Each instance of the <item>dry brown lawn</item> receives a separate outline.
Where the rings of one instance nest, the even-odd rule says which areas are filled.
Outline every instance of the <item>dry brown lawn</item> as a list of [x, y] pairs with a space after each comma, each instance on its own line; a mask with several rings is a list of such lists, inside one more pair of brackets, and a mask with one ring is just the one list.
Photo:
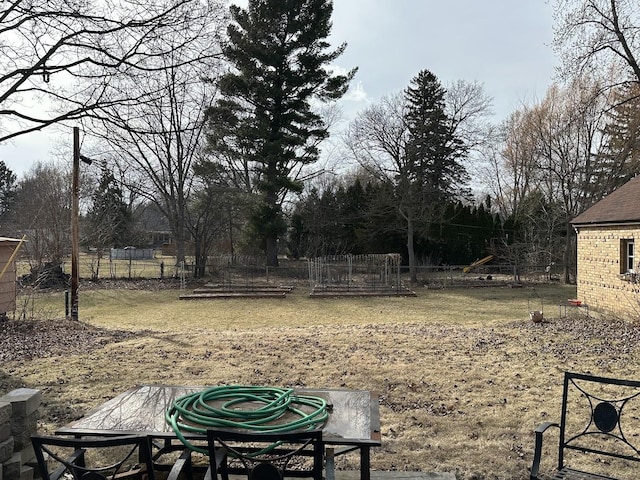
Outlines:
[[[416, 298], [366, 298], [310, 299], [303, 287], [284, 299], [178, 301], [178, 290], [82, 289], [79, 325], [61, 320], [38, 321], [14, 320], [0, 324], [0, 392], [24, 386], [43, 390], [41, 431], [50, 432], [137, 383], [206, 385], [233, 384], [366, 389], [379, 393], [383, 446], [371, 452], [373, 469], [455, 472], [459, 479], [527, 479], [533, 451], [533, 429], [541, 421], [559, 418], [562, 373], [567, 370], [608, 376], [640, 378], [638, 357], [640, 327], [617, 320], [585, 317], [572, 310], [570, 318], [558, 319], [558, 302], [575, 296], [575, 288], [555, 285], [524, 288], [487, 288], [444, 290], [419, 290]], [[61, 292], [38, 299], [29, 307], [55, 318], [63, 304]], [[534, 325], [529, 319], [528, 310], [543, 308], [546, 322]], [[338, 468], [357, 468], [357, 457], [346, 456], [338, 463]]]

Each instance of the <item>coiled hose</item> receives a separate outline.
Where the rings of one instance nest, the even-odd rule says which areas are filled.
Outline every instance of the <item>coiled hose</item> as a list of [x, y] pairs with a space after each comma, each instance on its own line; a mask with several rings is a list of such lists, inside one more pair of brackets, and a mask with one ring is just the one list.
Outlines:
[[[295, 394], [293, 389], [288, 389], [258, 386], [233, 385], [213, 387], [177, 398], [165, 412], [165, 419], [171, 426], [179, 440], [193, 451], [206, 454], [206, 449], [195, 446], [184, 437], [187, 432], [205, 434], [208, 428], [233, 428], [263, 432], [287, 432], [295, 430], [322, 428], [328, 417], [327, 402], [321, 397]], [[243, 404], [250, 404], [252, 408], [243, 408]], [[293, 414], [286, 419], [284, 414]]]

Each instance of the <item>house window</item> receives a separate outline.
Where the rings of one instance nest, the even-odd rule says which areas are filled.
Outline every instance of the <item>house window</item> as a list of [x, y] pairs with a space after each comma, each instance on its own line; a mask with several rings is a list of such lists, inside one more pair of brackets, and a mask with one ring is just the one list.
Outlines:
[[621, 273], [626, 273], [632, 271], [634, 271], [635, 267], [634, 254], [634, 239], [622, 239], [621, 242], [621, 260], [620, 264], [621, 268]]

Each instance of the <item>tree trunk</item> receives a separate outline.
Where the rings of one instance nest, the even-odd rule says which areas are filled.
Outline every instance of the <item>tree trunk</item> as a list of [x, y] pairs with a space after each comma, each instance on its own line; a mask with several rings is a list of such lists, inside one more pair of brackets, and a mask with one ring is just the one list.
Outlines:
[[176, 246], [176, 268], [182, 265], [186, 258], [186, 248], [184, 239], [180, 237], [176, 236], [175, 240]]
[[274, 267], [278, 267], [279, 265], [278, 259], [277, 242], [277, 238], [270, 236], [266, 238], [266, 262], [267, 266]]
[[178, 208], [178, 211], [172, 212], [173, 218], [168, 220], [173, 234], [176, 247], [176, 256], [175, 265], [176, 273], [184, 265], [186, 265], [186, 250], [185, 227], [185, 220], [184, 209]]
[[196, 263], [194, 267], [194, 278], [204, 278], [206, 273], [207, 256], [201, 255], [196, 256], [195, 261]]
[[227, 212], [229, 220], [229, 248], [232, 261], [232, 263], [234, 263], [235, 253], [234, 247], [234, 243], [233, 228], [234, 228], [233, 221], [233, 217], [231, 209], [231, 205], [227, 207], [228, 212]]
[[278, 267], [278, 230], [277, 225], [279, 218], [279, 210], [277, 200], [277, 189], [273, 186], [278, 183], [278, 179], [276, 167], [276, 163], [272, 161], [268, 164], [267, 179], [266, 183], [269, 187], [266, 191], [264, 200], [266, 207], [265, 211], [266, 229], [265, 236], [266, 258], [266, 265], [269, 267]]
[[410, 279], [410, 283], [415, 284], [417, 283], [417, 274], [414, 245], [414, 227], [412, 219], [409, 216], [407, 219], [407, 244], [409, 267]]
[[200, 243], [201, 240], [197, 234], [194, 237], [194, 264], [193, 277], [196, 279], [204, 277], [204, 267], [201, 250]]

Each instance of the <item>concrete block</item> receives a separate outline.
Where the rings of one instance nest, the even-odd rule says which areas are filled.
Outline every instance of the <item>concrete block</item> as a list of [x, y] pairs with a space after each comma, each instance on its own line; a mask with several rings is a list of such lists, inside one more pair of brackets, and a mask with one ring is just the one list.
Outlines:
[[22, 466], [21, 455], [18, 453], [14, 453], [7, 461], [2, 464], [3, 474], [3, 480], [19, 480], [21, 472]]
[[17, 452], [21, 451], [26, 448], [29, 444], [31, 442], [30, 437], [28, 434], [23, 433], [23, 434], [16, 436], [13, 437], [14, 441], [14, 451]]
[[10, 419], [12, 415], [13, 410], [12, 405], [10, 402], [0, 402], [0, 424], [2, 424], [7, 423]]
[[5, 422], [7, 423], [0, 424], [0, 442], [3, 442], [8, 439], [11, 435], [11, 426], [9, 422]]
[[0, 463], [4, 463], [4, 462], [9, 460], [12, 456], [14, 451], [14, 439], [15, 438], [11, 437], [4, 442], [0, 442]]
[[[38, 464], [36, 460], [28, 461], [24, 461], [24, 458], [22, 463], [23, 467], [23, 468], [28, 467], [32, 468], [33, 470], [33, 478], [38, 479], [42, 478]], [[1, 477], [0, 480], [2, 480]]]
[[33, 480], [34, 478], [34, 468], [27, 466], [23, 465], [20, 471], [20, 480]]
[[18, 435], [24, 432], [28, 432], [30, 434], [36, 433], [37, 429], [37, 422], [39, 417], [37, 411], [27, 416], [23, 416], [13, 415], [10, 421], [11, 429], [13, 435]]
[[37, 414], [33, 413], [27, 417], [20, 417], [14, 416], [11, 420], [11, 434], [13, 435], [15, 443], [14, 448], [17, 451], [21, 450], [26, 447], [31, 443], [30, 439], [31, 435], [37, 433]]
[[22, 459], [22, 463], [31, 465], [37, 463], [35, 452], [33, 446], [30, 441], [29, 444], [23, 448], [20, 452]]
[[2, 397], [0, 397], [0, 402], [8, 402], [12, 404], [13, 411], [13, 415], [25, 417], [35, 412], [41, 404], [41, 391], [36, 389], [23, 388], [19, 388], [8, 393]]

